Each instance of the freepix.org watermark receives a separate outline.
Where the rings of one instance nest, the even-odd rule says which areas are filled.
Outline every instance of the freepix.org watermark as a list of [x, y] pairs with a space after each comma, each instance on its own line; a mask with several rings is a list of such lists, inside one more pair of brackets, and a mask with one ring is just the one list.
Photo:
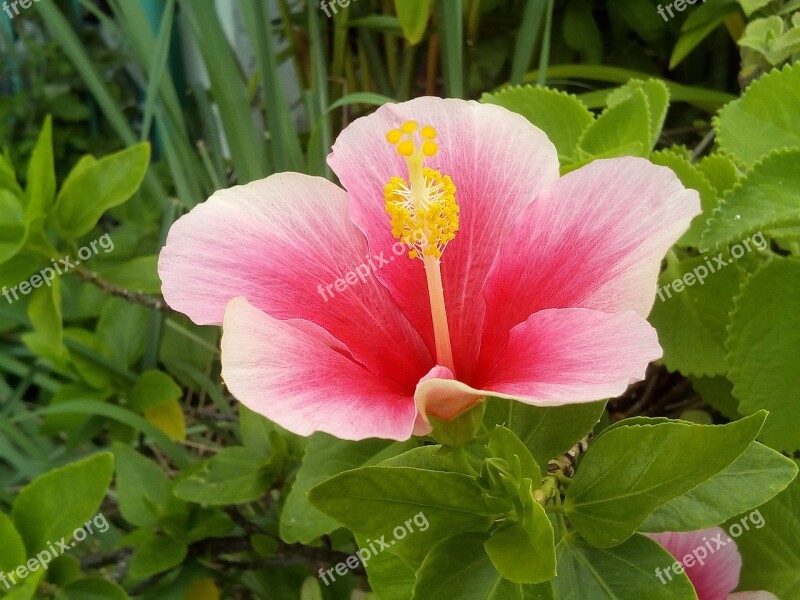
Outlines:
[[353, 0], [322, 0], [320, 3], [320, 7], [329, 19], [331, 16], [331, 9], [333, 12], [333, 14], [338, 14], [337, 4], [339, 8], [347, 8]]
[[8, 590], [22, 582], [31, 574], [41, 569], [47, 570], [51, 562], [95, 533], [105, 533], [110, 527], [106, 517], [100, 513], [74, 531], [71, 539], [62, 538], [54, 543], [48, 541], [45, 549], [39, 552], [35, 556], [30, 558], [26, 563], [7, 573], [0, 571], [0, 581]]
[[26, 10], [31, 7], [34, 2], [37, 3], [41, 0], [15, 0], [11, 1], [3, 1], [2, 7], [10, 19], [12, 19], [20, 14], [20, 8]]
[[426, 531], [429, 527], [429, 523], [424, 513], [420, 512], [408, 519], [403, 523], [392, 530], [393, 539], [387, 542], [384, 535], [375, 540], [367, 539], [366, 544], [355, 553], [347, 557], [344, 561], [325, 571], [320, 567], [319, 572], [319, 577], [327, 586], [337, 579], [333, 573], [344, 577], [349, 571], [358, 568], [360, 564], [366, 567], [367, 561], [393, 546], [397, 541], [402, 540], [409, 534], [415, 531]]
[[[695, 5], [699, 0], [674, 0], [674, 2], [668, 3], [663, 8], [661, 4], [659, 4], [656, 9], [659, 15], [666, 21], [668, 21], [665, 11], [669, 13], [669, 18], [674, 18], [673, 7], [677, 12], [682, 12], [686, 9], [687, 5]], [[706, 2], [706, 0], [701, 0], [702, 4]]]
[[[768, 243], [761, 231], [755, 234], [739, 243], [732, 246], [730, 250], [732, 258], [726, 261], [721, 253], [714, 257], [705, 259], [705, 265], [699, 265], [679, 278], [658, 288], [657, 295], [662, 302], [672, 297], [672, 292], [679, 293], [686, 287], [690, 287], [697, 283], [702, 286], [708, 276], [724, 268], [754, 249], [764, 250], [768, 247]], [[754, 248], [750, 246], [752, 241]]]
[[655, 568], [655, 574], [663, 585], [672, 580], [673, 574], [678, 575], [682, 574], [685, 568], [691, 568], [697, 565], [703, 566], [706, 559], [720, 549], [731, 543], [745, 532], [750, 530], [749, 522], [757, 529], [764, 527], [765, 521], [760, 511], [757, 509], [743, 517], [737, 522], [730, 525], [728, 529], [728, 537], [723, 539], [724, 531], [709, 539], [703, 536], [703, 544], [695, 548], [680, 559], [675, 561], [670, 567], [664, 570], [660, 568]]
[[78, 258], [73, 261], [69, 255], [57, 260], [51, 259], [52, 267], [46, 267], [26, 280], [17, 285], [10, 288], [3, 286], [1, 293], [10, 304], [20, 299], [20, 293], [23, 297], [32, 291], [45, 285], [51, 287], [53, 281], [57, 275], [59, 276], [75, 268], [98, 253], [101, 248], [106, 253], [113, 252], [115, 245], [108, 232], [97, 239], [92, 241], [86, 246], [80, 248], [77, 252]]

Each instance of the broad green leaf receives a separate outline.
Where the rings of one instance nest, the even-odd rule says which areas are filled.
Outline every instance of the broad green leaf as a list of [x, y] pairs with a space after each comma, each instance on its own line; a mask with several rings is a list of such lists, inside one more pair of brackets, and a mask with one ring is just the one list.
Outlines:
[[242, 447], [230, 447], [222, 450], [203, 464], [202, 468], [176, 483], [174, 490], [177, 497], [187, 501], [215, 505], [238, 504], [257, 500], [268, 490], [271, 478], [266, 466], [250, 451]]
[[633, 91], [629, 97], [615, 105], [606, 108], [592, 125], [583, 132], [579, 144], [580, 149], [586, 157], [603, 158], [631, 155], [636, 156], [648, 156], [650, 148], [650, 127], [651, 119], [647, 98], [642, 90], [637, 89]]
[[139, 579], [144, 579], [171, 569], [181, 564], [186, 557], [188, 550], [187, 545], [172, 538], [160, 536], [150, 539], [136, 548], [132, 557], [130, 567], [130, 576]]
[[186, 591], [184, 600], [220, 600], [221, 596], [218, 588], [213, 580], [209, 578], [199, 578], [191, 582]]
[[409, 44], [414, 45], [420, 42], [424, 35], [430, 18], [433, 6], [433, 0], [395, 0], [394, 5], [397, 16], [405, 38]]
[[539, 585], [523, 585], [503, 579], [489, 559], [484, 548], [484, 543], [487, 539], [487, 534], [475, 532], [463, 532], [439, 542], [425, 559], [417, 573], [417, 579], [413, 592], [412, 600], [439, 600], [443, 599], [474, 600], [553, 600], [551, 584], [547, 582]]
[[763, 426], [765, 416], [763, 412], [726, 425], [700, 425], [683, 422], [658, 422], [652, 425], [625, 425], [607, 430], [595, 440], [585, 455], [567, 492], [564, 505], [566, 514], [574, 528], [593, 546], [609, 547], [624, 543], [656, 508], [694, 488], [726, 468], [745, 451]]
[[738, 186], [732, 190], [713, 213], [702, 236], [702, 249], [709, 249], [747, 236], [759, 231], [766, 233], [771, 228], [796, 226], [800, 225], [800, 169], [795, 168], [800, 162], [800, 148], [789, 151], [775, 152], [753, 166]]
[[78, 579], [64, 586], [55, 596], [55, 600], [129, 600], [128, 594], [119, 585], [112, 581], [98, 577], [86, 578]]
[[157, 269], [158, 256], [141, 256], [120, 262], [110, 262], [93, 265], [93, 269], [106, 280], [126, 289], [147, 294], [157, 295], [161, 293], [161, 282], [158, 276]]
[[168, 374], [157, 370], [148, 370], [141, 375], [134, 386], [129, 399], [130, 409], [142, 413], [150, 409], [166, 403], [173, 402], [181, 398], [183, 394], [182, 390]]
[[453, 471], [471, 474], [480, 470], [481, 464], [486, 457], [485, 446], [475, 443], [459, 448], [454, 448], [437, 444], [426, 445], [413, 448], [395, 456], [390, 457], [378, 463], [382, 466], [393, 466], [412, 467], [420, 469], [438, 471]]
[[647, 100], [650, 118], [650, 148], [654, 147], [659, 138], [666, 116], [669, 105], [669, 90], [662, 80], [654, 79], [632, 80], [611, 92], [607, 99], [607, 106], [612, 107], [631, 97], [635, 90], [640, 90], [644, 93]]
[[280, 530], [282, 539], [290, 543], [298, 542], [307, 543], [338, 528], [338, 523], [309, 503], [307, 493], [311, 488], [325, 480], [342, 472], [368, 464], [373, 464], [384, 458], [381, 454], [395, 444], [386, 440], [372, 439], [357, 442], [345, 441], [323, 433], [317, 433], [311, 437], [301, 465], [280, 517]]
[[8, 594], [3, 597], [3, 600], [33, 600], [36, 596], [39, 584], [46, 574], [45, 570], [40, 569], [30, 574], [22, 582], [17, 578], [18, 585], [12, 588]]
[[144, 415], [148, 422], [152, 423], [173, 440], [178, 441], [186, 441], [186, 421], [181, 404], [177, 401], [170, 401], [151, 408], [144, 411]]
[[6, 189], [0, 189], [0, 263], [3, 263], [15, 256], [24, 245], [26, 240], [28, 227], [25, 218], [23, 207], [18, 197]]
[[575, 96], [557, 90], [540, 87], [524, 86], [506, 88], [498, 92], [482, 94], [481, 102], [499, 105], [523, 116], [546, 133], [551, 142], [556, 146], [560, 163], [567, 163], [577, 160], [577, 146], [582, 134], [594, 121], [594, 116]]
[[126, 368], [131, 367], [143, 356], [149, 311], [146, 307], [128, 302], [120, 298], [114, 298], [106, 302], [97, 324], [96, 334], [111, 350], [115, 362]]
[[530, 502], [522, 522], [505, 525], [494, 532], [484, 543], [485, 549], [493, 564], [501, 576], [516, 583], [531, 584], [544, 583], [556, 575], [556, 557], [554, 549], [554, 535], [553, 528], [543, 507], [538, 502]]
[[33, 151], [28, 165], [26, 197], [27, 201], [26, 212], [26, 220], [30, 222], [44, 217], [51, 207], [55, 196], [56, 182], [52, 138], [52, 118], [48, 116], [45, 121]]
[[[5, 514], [0, 511], [0, 539], [3, 543], [0, 546], [0, 573], [7, 573], [13, 571], [16, 567], [25, 563], [27, 556], [25, 545], [12, 520]], [[0, 595], [4, 589], [0, 587]]]
[[[797, 542], [800, 537], [800, 479], [795, 479], [789, 488], [769, 502], [750, 514], [750, 529], [737, 538], [736, 542], [743, 559], [743, 568], [740, 577], [738, 590], [768, 590], [782, 600], [798, 600], [800, 587], [800, 546]], [[742, 523], [740, 518], [731, 523]], [[727, 525], [726, 530], [730, 531], [731, 525]], [[754, 520], [754, 514], [761, 518]]]
[[570, 48], [579, 52], [582, 62], [593, 64], [600, 63], [602, 58], [602, 37], [596, 21], [591, 9], [591, 3], [584, 0], [574, 0], [566, 5], [562, 23], [562, 34], [565, 42]]
[[722, 154], [714, 153], [704, 157], [694, 165], [705, 177], [715, 189], [718, 196], [721, 196], [733, 188], [741, 177], [739, 170], [730, 158]]
[[740, 402], [739, 409], [742, 414], [749, 414], [765, 408], [771, 412], [760, 437], [763, 442], [779, 450], [793, 451], [800, 448], [800, 388], [798, 380], [797, 350], [800, 346], [800, 315], [796, 301], [800, 294], [800, 260], [776, 258], [748, 278], [736, 300], [727, 342], [727, 362], [730, 369], [729, 378], [734, 384], [734, 395]]
[[[49, 348], [50, 355], [63, 357], [65, 353], [63, 341], [64, 332], [63, 327], [62, 312], [61, 281], [57, 278], [52, 280], [49, 285], [44, 285], [43, 277], [38, 277], [39, 287], [33, 292], [28, 308], [28, 316], [33, 326], [37, 341]], [[35, 281], [31, 277], [31, 282]]]
[[558, 544], [558, 574], [552, 581], [557, 599], [566, 600], [697, 600], [697, 596], [691, 583], [685, 574], [673, 575], [670, 581], [665, 576], [663, 584], [657, 576], [660, 571], [670, 567], [676, 560], [657, 543], [642, 535], [635, 535], [620, 545], [612, 548], [596, 548], [573, 536], [566, 537]]
[[412, 595], [412, 590], [416, 580], [414, 570], [410, 567], [398, 556], [390, 552], [379, 552], [373, 556], [364, 554], [365, 550], [370, 548], [366, 536], [356, 535], [356, 540], [364, 558], [364, 563], [370, 587], [380, 600], [408, 600]]
[[98, 512], [110, 484], [114, 469], [113, 454], [106, 452], [101, 452], [84, 459], [50, 471], [38, 477], [20, 491], [15, 500], [13, 508], [13, 520], [24, 541], [30, 555], [45, 547], [46, 543], [66, 537], [70, 538], [76, 529], [81, 527]]
[[56, 223], [65, 236], [76, 238], [88, 233], [106, 211], [127, 201], [138, 189], [146, 173], [150, 157], [150, 144], [142, 143], [103, 158], [83, 168], [79, 174], [67, 180], [60, 190], [56, 201], [55, 212]]
[[494, 517], [489, 512], [479, 487], [473, 478], [459, 473], [428, 471], [406, 467], [367, 466], [342, 473], [314, 487], [309, 493], [311, 503], [352, 531], [375, 538], [387, 537], [392, 528], [402, 528], [404, 523], [418, 515], [422, 514], [430, 525], [426, 530], [416, 529], [401, 540], [391, 540], [391, 550], [412, 564], [419, 565], [432, 546], [444, 537], [463, 531], [487, 530]]
[[171, 497], [171, 481], [162, 468], [126, 444], [114, 443], [114, 450], [116, 469], [116, 486], [119, 510], [125, 520], [139, 527], [151, 529], [157, 525], [159, 516], [159, 507], [165, 506]]
[[498, 423], [512, 430], [528, 448], [538, 464], [544, 466], [552, 459], [567, 451], [590, 432], [599, 420], [605, 408], [605, 401], [545, 408], [526, 405], [512, 400], [488, 399], [484, 420], [487, 427]]
[[303, 583], [300, 592], [300, 600], [323, 600], [322, 592], [319, 581], [316, 577], [309, 576]]
[[792, 460], [755, 441], [731, 465], [711, 478], [685, 494], [663, 505], [650, 515], [642, 525], [640, 531], [660, 532], [669, 531], [688, 531], [704, 529], [717, 525], [739, 514], [760, 506], [785, 489], [797, 474], [798, 469]]
[[730, 420], [739, 420], [742, 416], [738, 409], [738, 401], [732, 396], [733, 384], [725, 377], [720, 376], [711, 378], [702, 377], [698, 378], [691, 376], [692, 386], [697, 393], [699, 393], [703, 400], [714, 409]]
[[667, 268], [659, 275], [657, 297], [648, 319], [658, 331], [660, 343], [664, 351], [663, 362], [671, 371], [679, 371], [685, 375], [706, 376], [722, 375], [727, 372], [724, 343], [727, 336], [726, 328], [729, 322], [729, 313], [733, 306], [733, 299], [745, 277], [742, 269], [724, 259], [725, 267], [719, 267], [713, 257], [701, 256], [688, 258], [679, 262], [672, 252], [667, 257]]
[[9, 191], [14, 195], [22, 198], [23, 192], [17, 181], [16, 174], [13, 167], [4, 155], [0, 154], [0, 190], [5, 190]]
[[673, 149], [654, 152], [649, 159], [655, 164], [670, 168], [678, 177], [685, 187], [696, 190], [700, 197], [702, 212], [693, 219], [689, 229], [678, 241], [678, 245], [685, 247], [699, 247], [701, 236], [706, 226], [706, 222], [718, 204], [717, 193], [710, 183], [696, 165], [692, 165], [689, 161]]
[[714, 121], [718, 143], [722, 150], [736, 157], [746, 164], [751, 165], [762, 159], [762, 157], [776, 149], [800, 147], [800, 62], [780, 70], [776, 69], [757, 79], [747, 88], [740, 98], [724, 106]]

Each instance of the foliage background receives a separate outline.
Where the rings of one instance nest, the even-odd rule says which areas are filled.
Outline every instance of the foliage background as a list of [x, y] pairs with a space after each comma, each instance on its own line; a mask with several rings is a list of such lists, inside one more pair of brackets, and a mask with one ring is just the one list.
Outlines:
[[[109, 233], [115, 248], [16, 303], [0, 302], [0, 571], [8, 572], [25, 563], [46, 540], [60, 538], [101, 510], [113, 525], [28, 578], [6, 598], [370, 598], [363, 568], [326, 588], [316, 576], [355, 551], [353, 536], [375, 535], [396, 522], [375, 522], [376, 532], [362, 530], [334, 503], [336, 480], [310, 504], [305, 492], [329, 477], [404, 454], [424, 442], [342, 442], [323, 435], [300, 439], [238, 405], [219, 382], [219, 330], [199, 327], [164, 306], [155, 266], [170, 224], [217, 189], [289, 169], [332, 178], [324, 159], [339, 130], [377, 105], [428, 94], [496, 102], [527, 117], [554, 139], [564, 173], [598, 157], [636, 155], [673, 168], [686, 185], [700, 191], [704, 212], [667, 257], [661, 283], [668, 283], [734, 243], [761, 230], [770, 242], [766, 250], [748, 254], [723, 273], [656, 306], [651, 316], [666, 356], [621, 398], [574, 412], [523, 410], [513, 420], [501, 402], [491, 402], [483, 417], [486, 432], [503, 422], [528, 450], [496, 440], [490, 450], [535, 458], [538, 474], [588, 433], [625, 418], [668, 417], [698, 424], [751, 423], [772, 411], [758, 437], [727, 438], [717, 448], [705, 437], [658, 449], [687, 464], [693, 451], [705, 465], [734, 448], [753, 463], [739, 487], [716, 496], [748, 496], [749, 504], [719, 506], [683, 527], [701, 528], [760, 506], [768, 525], [738, 540], [745, 560], [741, 589], [768, 589], [784, 600], [800, 598], [795, 581], [800, 568], [799, 490], [790, 460], [800, 448], [800, 336], [796, 310], [800, 289], [800, 71], [800, 2], [709, 0], [664, 20], [649, 0], [600, 1], [430, 0], [354, 0], [330, 18], [313, 2], [150, 0], [40, 1], [13, 19], [0, 20], [0, 285], [14, 286], [50, 263]], [[558, 546], [559, 577], [542, 585], [511, 584], [500, 559], [485, 559], [480, 535], [461, 539], [441, 530], [441, 540], [486, 560], [453, 588], [437, 588], [436, 573], [459, 570], [446, 544], [416, 576], [391, 553], [369, 568], [369, 581], [378, 598], [475, 597], [502, 581], [497, 597], [606, 598], [661, 597], [654, 577], [632, 577], [618, 590], [613, 583], [623, 561], [655, 551], [637, 536], [610, 558], [579, 538], [566, 536]], [[462, 468], [480, 470], [484, 443], [463, 467], [448, 461], [444, 481], [429, 480], [434, 489], [447, 489]], [[606, 581], [606, 591], [592, 588], [577, 555]], [[571, 518], [583, 540], [597, 541], [605, 533]], [[652, 525], [681, 491], [646, 509]]]

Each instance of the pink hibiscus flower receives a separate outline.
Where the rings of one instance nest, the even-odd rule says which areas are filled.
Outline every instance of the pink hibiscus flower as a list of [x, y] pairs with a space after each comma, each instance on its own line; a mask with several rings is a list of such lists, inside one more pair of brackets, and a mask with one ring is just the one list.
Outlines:
[[560, 178], [556, 150], [544, 133], [520, 116], [496, 106], [449, 99], [423, 98], [385, 106], [345, 128], [327, 160], [345, 189], [318, 177], [288, 172], [219, 192], [174, 223], [158, 263], [166, 302], [199, 324], [222, 324], [222, 375], [230, 391], [244, 404], [299, 435], [321, 430], [347, 440], [377, 437], [401, 440], [429, 431], [428, 416], [449, 419], [490, 395], [544, 407], [619, 396], [630, 382], [643, 378], [647, 364], [661, 355], [656, 333], [645, 319], [653, 303], [661, 258], [700, 211], [697, 192], [685, 189], [672, 171], [639, 158], [601, 159]]
[[[682, 566], [695, 589], [699, 600], [779, 600], [774, 594], [766, 591], [751, 591], [731, 593], [738, 585], [742, 562], [738, 549], [734, 540], [720, 527], [714, 527], [707, 529], [688, 532], [674, 532], [647, 534], [671, 554]], [[674, 571], [658, 575], [662, 582], [668, 584], [667, 579], [672, 579]]]

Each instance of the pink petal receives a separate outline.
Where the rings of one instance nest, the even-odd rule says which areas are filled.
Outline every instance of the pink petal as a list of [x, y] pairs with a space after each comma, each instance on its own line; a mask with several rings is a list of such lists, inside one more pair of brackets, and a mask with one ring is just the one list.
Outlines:
[[743, 592], [739, 592], [728, 595], [728, 600], [779, 600], [777, 596], [767, 591], [747, 591]]
[[417, 413], [412, 397], [394, 382], [374, 375], [330, 345], [330, 335], [311, 323], [299, 328], [288, 322], [276, 319], [253, 306], [243, 296], [230, 301], [224, 316], [222, 346], [222, 375], [231, 393], [245, 405], [294, 433], [307, 436], [316, 431], [323, 431], [342, 439], [357, 440], [373, 437], [401, 440], [409, 439], [414, 428]]
[[[350, 214], [353, 220], [365, 232], [373, 250], [389, 252], [394, 241], [384, 209], [383, 188], [392, 176], [408, 177], [406, 163], [385, 140], [385, 133], [409, 120], [434, 127], [438, 133], [439, 153], [425, 164], [451, 177], [457, 189], [456, 197], [460, 207], [460, 230], [444, 251], [442, 262], [443, 281], [457, 377], [467, 380], [477, 357], [485, 310], [479, 294], [503, 239], [522, 208], [529, 204], [540, 190], [558, 177], [557, 153], [545, 134], [522, 117], [497, 106], [451, 99], [419, 98], [405, 103], [384, 105], [373, 114], [355, 121], [343, 131], [337, 140], [328, 161], [351, 196]], [[422, 334], [432, 354], [434, 347], [425, 276], [420, 260], [399, 260], [377, 273], [410, 321]]]
[[[697, 593], [699, 600], [727, 600], [729, 594], [737, 586], [742, 564], [742, 560], [735, 543], [721, 527], [714, 527], [707, 529], [689, 532], [675, 532], [646, 534], [662, 546], [682, 564]], [[718, 547], [718, 542], [723, 543], [722, 547]], [[664, 565], [665, 569], [671, 565]], [[703, 565], [698, 561], [702, 559]]]
[[701, 211], [697, 192], [685, 189], [672, 171], [639, 158], [627, 157], [596, 161], [567, 175], [541, 192], [534, 203], [526, 208], [513, 230], [506, 236], [501, 255], [491, 272], [484, 291], [487, 313], [493, 316], [487, 321], [482, 345], [486, 353], [480, 358], [484, 363], [506, 343], [508, 332], [534, 312], [547, 308], [582, 307], [617, 313], [633, 310], [646, 318], [654, 301], [661, 260], [667, 251], [688, 227], [691, 219]]
[[[390, 377], [411, 389], [433, 363], [422, 341], [399, 310], [386, 289], [374, 278], [369, 261], [376, 265], [362, 232], [349, 221], [346, 192], [326, 180], [288, 172], [245, 185], [217, 192], [208, 200], [174, 223], [158, 263], [164, 297], [170, 305], [200, 324], [221, 324], [227, 303], [236, 296], [245, 296], [254, 306], [278, 319], [302, 319], [322, 327], [349, 349], [354, 358], [378, 375]], [[332, 286], [340, 278], [342, 292]], [[362, 277], [356, 271], [361, 266]]]
[[551, 309], [538, 312], [512, 330], [510, 340], [504, 354], [498, 356], [487, 378], [479, 380], [479, 387], [475, 388], [440, 374], [435, 378], [425, 380], [418, 385], [415, 400], [421, 413], [450, 416], [456, 414], [485, 396], [501, 397], [539, 406], [553, 406], [576, 402], [587, 402], [620, 395], [632, 381], [643, 379], [647, 364], [662, 355], [655, 331], [643, 318], [632, 311], [621, 314], [613, 314], [587, 309]]

